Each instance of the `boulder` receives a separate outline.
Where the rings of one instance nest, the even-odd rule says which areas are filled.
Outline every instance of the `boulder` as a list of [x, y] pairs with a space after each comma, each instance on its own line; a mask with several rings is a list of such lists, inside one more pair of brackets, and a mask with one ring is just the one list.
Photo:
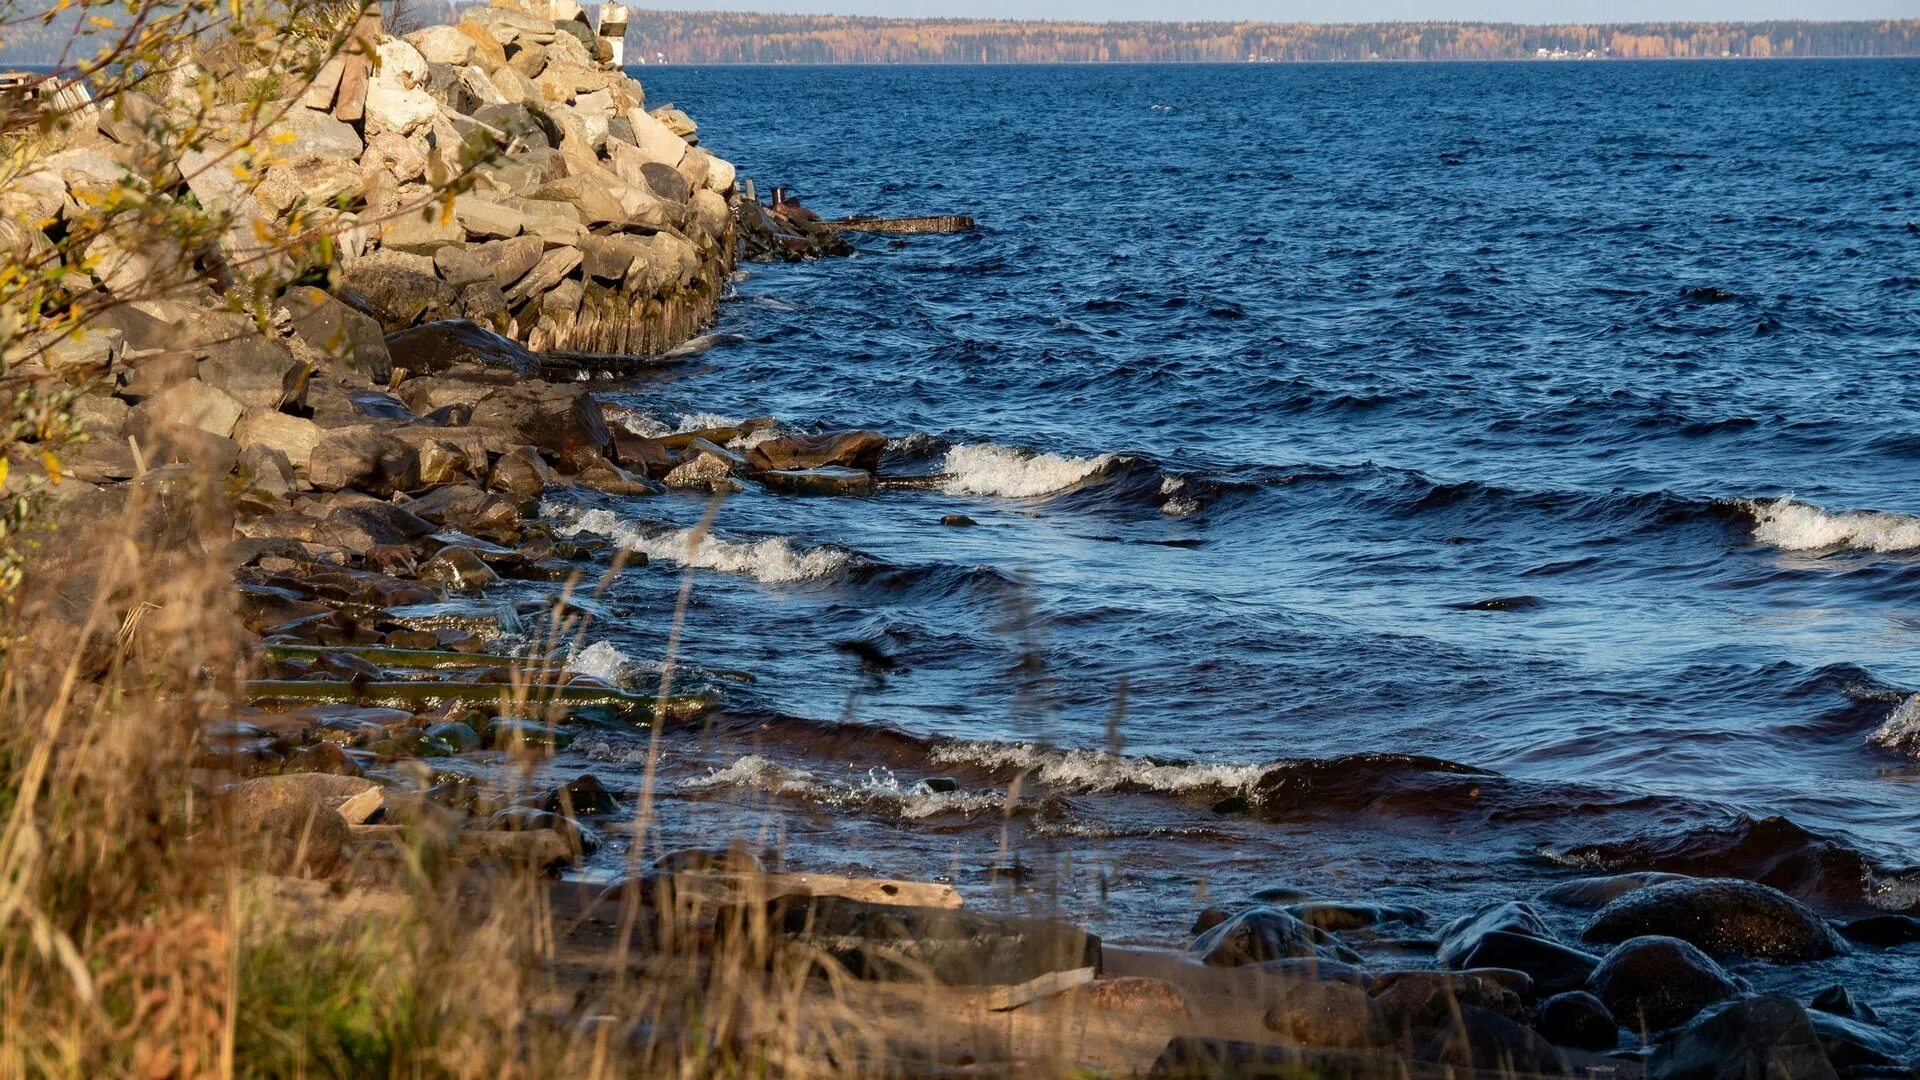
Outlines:
[[531, 447], [521, 446], [504, 453], [494, 464], [488, 480], [489, 489], [521, 499], [533, 498], [554, 484], [554, 478], [544, 459]]
[[477, 64], [486, 72], [491, 73], [505, 65], [506, 57], [502, 43], [485, 27], [470, 19], [464, 19], [453, 27], [474, 43], [474, 52], [470, 62]]
[[754, 469], [762, 471], [800, 470], [839, 466], [871, 470], [876, 469], [887, 442], [886, 436], [874, 431], [861, 430], [827, 435], [786, 435], [763, 441], [747, 451], [747, 460]]
[[295, 485], [294, 467], [286, 454], [270, 447], [258, 444], [241, 448], [235, 466], [235, 473], [246, 489], [256, 497], [263, 496], [282, 499], [293, 490]]
[[1441, 931], [1437, 960], [1443, 967], [1463, 968], [1469, 954], [1478, 947], [1485, 935], [1496, 932], [1530, 936], [1551, 941], [1552, 935], [1537, 910], [1524, 901], [1510, 901], [1491, 906], [1473, 915], [1460, 918]]
[[508, 371], [523, 378], [533, 378], [538, 372], [539, 359], [521, 345], [470, 320], [443, 320], [396, 332], [386, 339], [386, 347], [395, 364], [416, 375], [440, 374], [462, 365], [475, 365]]
[[678, 170], [671, 166], [657, 161], [649, 161], [641, 165], [639, 172], [647, 188], [658, 198], [677, 203], [687, 203], [692, 194], [692, 188]]
[[926, 979], [949, 985], [1002, 985], [1023, 983], [1053, 972], [1101, 966], [1100, 939], [1068, 923], [956, 909], [869, 903], [835, 897], [782, 897], [765, 905], [721, 908], [715, 917], [716, 933], [723, 937], [743, 936], [750, 942], [762, 926], [778, 938], [810, 948], [839, 963], [855, 978], [917, 982]]
[[325, 369], [337, 380], [345, 378], [385, 384], [391, 376], [392, 366], [379, 320], [316, 288], [296, 286], [281, 297], [281, 305], [289, 315], [294, 340], [322, 362]]
[[1686, 941], [1670, 937], [1644, 936], [1625, 941], [1605, 956], [1590, 978], [1587, 989], [1602, 1001], [1618, 1021], [1633, 1030], [1660, 1031], [1684, 1023], [1705, 1007], [1739, 993], [1742, 987], [1705, 953]]
[[471, 425], [476, 428], [507, 432], [516, 440], [536, 447], [577, 471], [609, 456], [613, 445], [598, 406], [585, 387], [575, 384], [525, 383], [499, 388], [475, 405]]
[[464, 249], [467, 255], [488, 268], [496, 285], [503, 290], [512, 286], [536, 266], [544, 251], [544, 243], [537, 236], [517, 236], [512, 239], [469, 245]]
[[292, 108], [287, 110], [266, 129], [266, 146], [274, 147], [281, 158], [303, 158], [316, 157], [352, 161], [362, 157], [365, 147], [359, 135], [352, 126], [326, 112], [305, 108]]
[[157, 426], [178, 425], [197, 429], [222, 438], [229, 436], [246, 408], [234, 397], [194, 377], [174, 385], [145, 400], [130, 412], [129, 427], [137, 438], [150, 434]]
[[1279, 988], [1265, 1013], [1263, 1022], [1267, 1029], [1303, 1045], [1342, 1048], [1373, 1046], [1388, 1041], [1386, 1029], [1374, 1015], [1373, 1005], [1365, 988], [1345, 982], [1308, 980], [1286, 983]]
[[362, 299], [386, 332], [399, 331], [422, 321], [450, 317], [459, 295], [456, 288], [441, 281], [433, 274], [431, 260], [427, 258], [425, 272], [378, 265], [356, 264], [346, 271], [346, 281], [351, 290]]
[[1199, 936], [1189, 949], [1189, 954], [1207, 965], [1232, 967], [1266, 962], [1286, 958], [1311, 958], [1346, 962], [1358, 960], [1354, 954], [1330, 935], [1276, 908], [1257, 906], [1239, 912]]
[[297, 358], [286, 343], [255, 333], [241, 339], [218, 343], [204, 348], [205, 357], [197, 367], [200, 381], [232, 397], [246, 408], [277, 409], [304, 406], [311, 365]]
[[1653, 885], [1626, 893], [1599, 911], [1581, 934], [1585, 941], [1608, 944], [1643, 935], [1663, 935], [1683, 939], [1717, 956], [1739, 955], [1781, 961], [1805, 961], [1845, 952], [1846, 945], [1832, 929], [1806, 906], [1774, 888], [1739, 879], [1686, 879]]
[[1903, 915], [1884, 914], [1857, 918], [1841, 925], [1838, 931], [1847, 939], [1860, 943], [1883, 947], [1896, 946], [1920, 941], [1920, 918]]
[[581, 269], [591, 277], [608, 282], [619, 282], [626, 279], [633, 264], [638, 260], [644, 265], [652, 248], [640, 238], [622, 234], [607, 235], [590, 235], [584, 238], [580, 246], [582, 257]]
[[1469, 968], [1502, 968], [1522, 971], [1528, 974], [1542, 993], [1551, 994], [1582, 988], [1599, 962], [1599, 957], [1543, 938], [1506, 931], [1491, 931], [1481, 936], [1477, 944], [1466, 953], [1461, 966]]
[[1524, 975], [1489, 970], [1456, 972], [1406, 971], [1385, 973], [1377, 978], [1373, 995], [1376, 1016], [1394, 1034], [1429, 1032], [1446, 1023], [1458, 1008], [1469, 1006], [1488, 1010], [1521, 1022], [1530, 1016], [1527, 1002], [1533, 995]]
[[423, 28], [405, 35], [404, 40], [415, 48], [427, 64], [444, 64], [463, 66], [474, 61], [478, 49], [475, 38], [453, 26], [437, 25]]
[[507, 291], [508, 300], [515, 304], [551, 289], [581, 265], [582, 256], [579, 248], [563, 246], [546, 251], [532, 270]]
[[470, 548], [451, 544], [442, 549], [417, 570], [418, 579], [456, 590], [474, 590], [489, 587], [498, 580], [498, 575]]
[[323, 438], [323, 431], [311, 420], [272, 410], [255, 408], [248, 410], [235, 426], [232, 437], [242, 451], [257, 447], [273, 450], [284, 455], [293, 467], [304, 469], [310, 460], [313, 450]]
[[468, 235], [484, 240], [502, 240], [517, 236], [525, 229], [526, 219], [525, 214], [508, 204], [470, 194], [456, 196], [454, 211], [455, 221]]
[[663, 478], [668, 487], [699, 490], [712, 490], [728, 482], [735, 472], [743, 470], [744, 462], [739, 456], [703, 439], [695, 439], [683, 451], [677, 463]]
[[367, 792], [379, 790], [372, 782], [358, 778], [310, 773], [248, 780], [229, 787], [219, 797], [220, 812], [246, 862], [276, 875], [327, 877], [339, 865], [350, 831], [340, 808], [368, 798]]
[[329, 431], [312, 449], [307, 466], [309, 481], [322, 491], [353, 489], [380, 496], [417, 489], [420, 485], [419, 458], [414, 448], [369, 424]]
[[385, 224], [381, 236], [382, 248], [421, 255], [431, 256], [441, 248], [450, 244], [461, 244], [467, 239], [467, 231], [456, 217], [446, 215], [440, 203], [435, 202], [417, 210], [401, 214]]
[[492, 271], [488, 266], [470, 254], [465, 245], [449, 245], [438, 250], [434, 256], [434, 264], [439, 277], [444, 281], [462, 290], [463, 298], [467, 286], [480, 282], [492, 283]]
[[1483, 1073], [1506, 1077], [1571, 1075], [1573, 1071], [1568, 1055], [1537, 1033], [1512, 1019], [1490, 1010], [1464, 1005], [1455, 1019], [1416, 1054], [1418, 1060], [1477, 1070]]
[[1863, 1070], [1901, 1068], [1906, 1050], [1902, 1038], [1877, 1025], [1815, 1009], [1808, 1013], [1809, 1020], [1830, 1062], [1844, 1072], [1855, 1074]]
[[1593, 1052], [1611, 1051], [1619, 1041], [1618, 1025], [1604, 1003], [1586, 991], [1568, 991], [1549, 998], [1541, 1004], [1535, 1025], [1540, 1034], [1555, 1044]]
[[1824, 988], [1813, 997], [1809, 1006], [1812, 1010], [1826, 1013], [1869, 1024], [1880, 1024], [1880, 1019], [1871, 1007], [1857, 1000], [1848, 988], [1836, 983]]
[[732, 222], [732, 211], [724, 197], [710, 190], [704, 189], [693, 193], [689, 201], [695, 223], [708, 237], [718, 240], [725, 235]]
[[1750, 1080], [1763, 1077], [1784, 1080], [1837, 1080], [1837, 1075], [1803, 1007], [1785, 995], [1766, 995], [1726, 1002], [1704, 1009], [1692, 1022], [1656, 1047], [1646, 1064], [1647, 1080]]
[[370, 136], [385, 131], [408, 135], [425, 128], [439, 115], [439, 105], [425, 89], [430, 74], [427, 61], [410, 43], [390, 38], [377, 45], [378, 65], [368, 84], [364, 105], [366, 129]]

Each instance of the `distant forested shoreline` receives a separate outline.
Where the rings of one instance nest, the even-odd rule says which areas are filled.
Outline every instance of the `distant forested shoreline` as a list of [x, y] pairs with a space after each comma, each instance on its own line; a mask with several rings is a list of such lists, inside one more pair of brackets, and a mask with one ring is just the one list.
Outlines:
[[630, 58], [681, 63], [930, 63], [1304, 61], [1920, 56], [1920, 20], [1837, 22], [1797, 21], [1583, 25], [1535, 25], [1437, 22], [1347, 24], [1188, 22], [1069, 22], [951, 19], [900, 19], [809, 15], [635, 10], [629, 25], [626, 53]]
[[[626, 52], [632, 62], [752, 64], [1331, 61], [1382, 60], [1537, 60], [1671, 58], [1920, 57], [1920, 19], [1830, 22], [1809, 20], [1540, 25], [1446, 22], [1333, 24], [1248, 22], [1079, 22], [964, 19], [903, 19], [821, 15], [631, 9]], [[0, 63], [12, 66], [52, 65], [79, 58], [80, 52], [63, 58], [74, 16], [63, 11], [44, 26], [37, 19], [0, 29]], [[454, 0], [389, 0], [381, 5], [395, 23], [411, 26], [456, 22], [465, 3]]]

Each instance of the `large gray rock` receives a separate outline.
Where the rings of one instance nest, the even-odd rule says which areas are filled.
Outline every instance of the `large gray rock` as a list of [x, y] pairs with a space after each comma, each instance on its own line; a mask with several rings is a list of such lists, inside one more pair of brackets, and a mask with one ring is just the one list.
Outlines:
[[271, 873], [296, 876], [327, 877], [339, 866], [351, 832], [340, 808], [376, 797], [366, 794], [377, 789], [373, 782], [358, 778], [311, 773], [246, 780], [225, 790], [218, 801], [223, 821], [247, 862]]
[[613, 443], [598, 406], [585, 387], [575, 384], [550, 384], [531, 381], [498, 389], [475, 405], [470, 426], [483, 432], [498, 433], [510, 443], [529, 443], [577, 471], [610, 456]]
[[[365, 302], [387, 332], [400, 330], [422, 321], [453, 317], [459, 296], [458, 290], [432, 274], [384, 266], [356, 265], [348, 270], [346, 276], [347, 286]], [[431, 271], [431, 259], [426, 264]]]
[[1688, 941], [1717, 956], [1739, 955], [1782, 961], [1805, 961], [1845, 952], [1845, 944], [1827, 923], [1800, 902], [1771, 887], [1744, 880], [1687, 878], [1653, 885], [1626, 893], [1600, 910], [1581, 934], [1589, 942], [1612, 943], [1643, 935], [1665, 935]]
[[407, 136], [425, 128], [439, 115], [438, 104], [425, 88], [430, 73], [426, 59], [411, 44], [391, 38], [378, 44], [378, 70], [368, 84], [365, 105], [366, 126], [369, 136], [388, 131]]
[[420, 486], [419, 457], [414, 448], [371, 425], [333, 429], [312, 449], [307, 466], [309, 481], [322, 491], [352, 489], [379, 496], [414, 490]]
[[282, 453], [293, 467], [304, 469], [324, 434], [318, 425], [311, 420], [268, 409], [251, 409], [236, 424], [232, 437], [243, 451], [256, 447], [264, 447]]
[[469, 245], [465, 249], [468, 255], [489, 268], [494, 282], [503, 291], [515, 284], [538, 264], [544, 251], [544, 244], [538, 236], [517, 236], [512, 239]]

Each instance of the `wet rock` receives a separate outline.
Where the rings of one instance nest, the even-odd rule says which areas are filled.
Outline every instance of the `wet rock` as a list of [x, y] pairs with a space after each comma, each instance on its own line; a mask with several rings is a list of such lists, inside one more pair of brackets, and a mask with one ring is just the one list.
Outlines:
[[1531, 987], [1520, 973], [1517, 982], [1493, 971], [1463, 972], [1404, 971], [1385, 973], [1377, 977], [1373, 997], [1376, 1015], [1393, 1033], [1430, 1031], [1447, 1021], [1459, 1007], [1469, 1006], [1488, 1010], [1520, 1022], [1530, 1017], [1527, 1001], [1531, 998]]
[[541, 724], [525, 719], [508, 717], [498, 719], [488, 724], [483, 734], [483, 743], [493, 749], [555, 751], [565, 749], [573, 743], [574, 733], [565, 727]]
[[[1395, 923], [1417, 926], [1426, 924], [1430, 916], [1420, 909], [1403, 906], [1316, 901], [1289, 905], [1282, 909], [1311, 926], [1334, 932], [1372, 927], [1384, 923]], [[1514, 966], [1510, 965], [1484, 965], [1489, 966]]]
[[1644, 936], [1626, 941], [1605, 956], [1589, 981], [1588, 990], [1601, 1000], [1620, 1023], [1634, 1030], [1659, 1031], [1682, 1024], [1709, 1005], [1737, 994], [1742, 987], [1705, 953], [1688, 942], [1672, 937]]
[[958, 985], [1000, 985], [1026, 982], [1050, 972], [1100, 966], [1100, 938], [1062, 922], [953, 909], [867, 903], [833, 897], [785, 897], [756, 909], [722, 909], [715, 924], [725, 934], [752, 927], [763, 912], [770, 929], [787, 940], [817, 949], [838, 962], [857, 978], [935, 982]]
[[1584, 987], [1601, 958], [1539, 937], [1505, 931], [1492, 931], [1481, 936], [1480, 940], [1464, 957], [1462, 966], [1470, 968], [1502, 968], [1522, 971], [1528, 974], [1542, 993], [1552, 994]]
[[1468, 956], [1488, 933], [1503, 932], [1551, 940], [1552, 934], [1539, 914], [1531, 905], [1523, 901], [1510, 901], [1491, 906], [1474, 915], [1460, 918], [1441, 931], [1438, 961], [1444, 967], [1459, 968], [1464, 966]]
[[1457, 1018], [1415, 1055], [1418, 1060], [1480, 1070], [1501, 1076], [1562, 1075], [1572, 1072], [1571, 1063], [1566, 1053], [1532, 1030], [1510, 1018], [1490, 1010], [1468, 1005], [1460, 1008]]
[[782, 494], [802, 496], [867, 496], [873, 494], [876, 488], [874, 475], [864, 470], [839, 467], [823, 467], [814, 469], [773, 471], [760, 474], [758, 478], [767, 490]]
[[777, 471], [814, 469], [830, 466], [850, 467], [871, 471], [877, 468], [887, 440], [880, 432], [860, 430], [829, 435], [787, 435], [764, 441], [747, 451], [747, 461], [757, 471]]
[[351, 777], [360, 777], [363, 771], [359, 765], [333, 742], [323, 741], [296, 748], [288, 753], [282, 771], [289, 773], [318, 773]]
[[694, 439], [682, 453], [678, 464], [665, 475], [664, 481], [670, 488], [710, 490], [726, 483], [737, 472], [744, 468], [744, 461], [737, 455], [703, 439]]
[[1650, 885], [1681, 879], [1683, 875], [1655, 872], [1645, 872], [1581, 878], [1553, 885], [1536, 895], [1536, 900], [1574, 909], [1592, 910], [1600, 908], [1622, 895]]
[[1853, 941], [1874, 946], [1889, 947], [1920, 941], [1920, 918], [1902, 915], [1875, 915], [1854, 919], [1839, 926], [1840, 934]]
[[578, 486], [604, 493], [631, 497], [658, 494], [663, 489], [642, 476], [631, 474], [609, 462], [597, 461], [591, 463], [572, 479]]
[[1189, 932], [1196, 937], [1228, 921], [1232, 914], [1228, 909], [1211, 906], [1200, 910]]
[[1871, 1007], [1857, 1000], [1848, 988], [1840, 984], [1833, 984], [1819, 991], [1813, 998], [1810, 1004], [1812, 1010], [1826, 1013], [1869, 1024], [1880, 1024], [1880, 1019]]
[[1687, 879], [1654, 885], [1627, 893], [1601, 910], [1581, 934], [1585, 941], [1608, 944], [1643, 935], [1666, 935], [1688, 941], [1717, 956], [1738, 955], [1782, 961], [1800, 961], [1820, 958], [1844, 951], [1845, 945], [1827, 924], [1801, 903], [1772, 887], [1738, 879]]
[[1340, 961], [1357, 961], [1358, 957], [1329, 934], [1307, 924], [1277, 908], [1261, 906], [1239, 911], [1221, 924], [1200, 935], [1190, 948], [1189, 953], [1207, 965], [1229, 967], [1260, 963], [1285, 958], [1309, 957]]
[[539, 359], [523, 346], [470, 320], [458, 319], [433, 322], [397, 332], [386, 337], [386, 346], [395, 364], [417, 375], [443, 373], [459, 365], [473, 364], [504, 369], [527, 379], [538, 373]]
[[532, 498], [554, 484], [554, 477], [543, 459], [532, 447], [517, 447], [502, 455], [494, 464], [488, 483], [490, 489], [519, 498]]
[[1306, 981], [1286, 985], [1277, 991], [1262, 1020], [1268, 1030], [1305, 1045], [1327, 1047], [1358, 1047], [1378, 1045], [1388, 1040], [1386, 1030], [1374, 1015], [1373, 1004], [1364, 987], [1334, 981]]
[[1858, 1070], [1894, 1067], [1901, 1065], [1905, 1049], [1900, 1038], [1883, 1028], [1854, 1019], [1814, 1009], [1807, 1014], [1810, 1022], [1829, 1061], [1839, 1070], [1850, 1074]]
[[1645, 1067], [1648, 1080], [1748, 1080], [1759, 1077], [1799, 1080], [1838, 1080], [1804, 1008], [1785, 995], [1767, 995], [1722, 1003], [1703, 1010], [1691, 1023], [1655, 1048]]
[[443, 548], [418, 569], [418, 578], [454, 590], [473, 590], [486, 588], [496, 583], [499, 577], [472, 549], [460, 546], [449, 546]]
[[542, 809], [571, 817], [616, 814], [622, 808], [614, 795], [592, 774], [583, 775], [541, 796], [538, 804]]
[[534, 808], [515, 806], [501, 809], [490, 817], [487, 827], [493, 830], [526, 832], [545, 831], [556, 833], [566, 840], [571, 856], [576, 858], [597, 851], [603, 843], [597, 832], [573, 819], [560, 814]]
[[1828, 898], [1842, 902], [1857, 901], [1874, 868], [1862, 853], [1842, 843], [1811, 832], [1787, 818], [1739, 815], [1723, 824], [1707, 826], [1690, 825], [1673, 831], [1616, 842], [1573, 847], [1564, 854], [1570, 859], [1597, 866], [1626, 866], [1722, 879], [1741, 879], [1767, 885], [1797, 897]]
[[950, 514], [942, 517], [940, 522], [943, 526], [956, 527], [970, 527], [978, 524], [975, 520], [963, 514]]
[[1552, 996], [1541, 1004], [1535, 1026], [1542, 1036], [1557, 1045], [1596, 1052], [1613, 1050], [1619, 1039], [1618, 1026], [1612, 1014], [1600, 999], [1584, 991], [1570, 991]]

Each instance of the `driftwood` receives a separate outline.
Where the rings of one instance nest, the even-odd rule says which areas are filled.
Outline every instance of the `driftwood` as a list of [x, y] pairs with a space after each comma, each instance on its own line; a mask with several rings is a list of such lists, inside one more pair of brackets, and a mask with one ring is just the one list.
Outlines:
[[974, 218], [963, 215], [935, 215], [886, 219], [869, 216], [857, 216], [823, 222], [826, 227], [836, 232], [855, 232], [901, 234], [932, 234], [970, 232], [975, 228]]

